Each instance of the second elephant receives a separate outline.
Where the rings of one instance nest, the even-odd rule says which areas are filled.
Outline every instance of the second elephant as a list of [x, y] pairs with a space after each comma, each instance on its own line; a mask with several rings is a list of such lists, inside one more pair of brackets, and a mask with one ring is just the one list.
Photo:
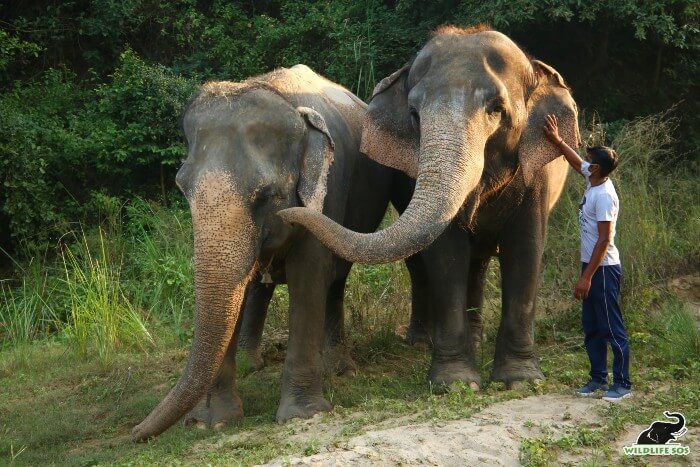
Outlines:
[[[555, 114], [560, 122], [560, 134], [572, 148], [580, 146], [576, 105], [561, 75], [551, 67], [526, 55], [509, 37], [485, 27], [463, 29], [447, 25], [438, 29], [413, 60], [377, 84], [363, 125], [362, 150], [373, 159], [407, 173], [416, 179], [416, 189], [409, 205], [399, 219], [387, 229], [371, 234], [353, 233], [316, 212], [300, 207], [279, 212], [289, 222], [302, 224], [340, 256], [355, 262], [372, 263], [393, 261], [422, 250], [458, 221], [470, 237], [459, 257], [469, 265], [469, 296], [480, 295], [479, 277], [498, 248], [501, 274], [502, 311], [491, 378], [509, 383], [543, 378], [535, 352], [534, 331], [535, 306], [548, 215], [563, 188], [568, 168], [559, 151], [544, 138], [543, 128], [547, 114]], [[469, 326], [461, 308], [452, 305], [451, 326], [435, 333], [431, 379], [438, 381], [461, 380], [478, 383], [479, 375], [468, 346], [463, 345], [464, 328]]]

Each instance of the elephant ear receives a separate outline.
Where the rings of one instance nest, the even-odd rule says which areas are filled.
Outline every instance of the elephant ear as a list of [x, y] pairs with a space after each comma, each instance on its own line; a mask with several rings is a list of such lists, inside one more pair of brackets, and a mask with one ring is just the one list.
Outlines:
[[571, 95], [569, 87], [565, 83], [561, 75], [552, 67], [538, 60], [533, 60], [532, 64], [537, 78], [537, 83], [527, 102], [527, 121], [519, 142], [518, 155], [526, 184], [530, 184], [539, 170], [545, 165], [561, 155], [561, 151], [547, 140], [543, 131], [548, 113], [556, 115], [558, 122], [559, 134], [566, 143], [573, 148], [578, 148], [581, 142], [578, 126], [577, 107]]
[[419, 147], [419, 139], [418, 132], [413, 127], [407, 99], [408, 90], [406, 84], [412, 61], [378, 83], [375, 88], [364, 120], [360, 151], [379, 163], [402, 171], [415, 179], [417, 175]]
[[308, 107], [297, 107], [297, 111], [301, 114], [306, 123], [308, 136], [305, 148], [301, 157], [299, 181], [297, 187], [297, 192], [305, 206], [322, 213], [324, 200], [327, 192], [327, 180], [329, 169], [334, 157], [334, 143], [324, 119], [318, 112]]

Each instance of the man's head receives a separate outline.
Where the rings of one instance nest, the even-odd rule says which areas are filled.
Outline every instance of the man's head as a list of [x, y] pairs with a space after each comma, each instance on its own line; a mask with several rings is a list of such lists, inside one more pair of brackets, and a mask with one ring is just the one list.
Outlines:
[[[598, 176], [602, 178], [607, 176], [617, 167], [619, 159], [617, 154], [613, 149], [603, 146], [595, 146], [586, 148], [588, 157], [587, 158], [591, 165], [597, 165], [599, 168]], [[591, 172], [595, 172], [594, 167], [591, 167]]]

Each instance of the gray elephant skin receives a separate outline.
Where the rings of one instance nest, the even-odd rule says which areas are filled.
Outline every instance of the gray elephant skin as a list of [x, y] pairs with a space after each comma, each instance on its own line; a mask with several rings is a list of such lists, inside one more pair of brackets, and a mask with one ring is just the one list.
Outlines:
[[[275, 283], [287, 282], [290, 296], [289, 319], [290, 334], [282, 378], [281, 399], [276, 418], [281, 421], [296, 417], [306, 417], [332, 408], [322, 394], [322, 349], [325, 321], [333, 347], [342, 345], [342, 296], [351, 263], [338, 257], [301, 227], [292, 227], [275, 215], [282, 209], [303, 205], [354, 230], [373, 232], [379, 225], [387, 207], [394, 171], [359, 153], [362, 123], [367, 106], [349, 91], [319, 76], [306, 66], [298, 65], [290, 69], [281, 69], [240, 83], [215, 81], [204, 85], [185, 110], [183, 124], [189, 152], [175, 179], [190, 205], [194, 232], [196, 309], [193, 341], [185, 369], [177, 383], [155, 409], [131, 432], [134, 440], [141, 441], [157, 435], [185, 416], [185, 422], [217, 427], [243, 416], [235, 381], [235, 357], [242, 304], [254, 311], [266, 309]], [[409, 266], [418, 277], [426, 275]]]
[[665, 444], [670, 441], [674, 441], [678, 438], [684, 435], [687, 431], [685, 427], [685, 419], [682, 414], [665, 411], [664, 415], [669, 418], [676, 418], [678, 422], [666, 422], [658, 421], [654, 422], [645, 430], [639, 436], [636, 444]]
[[429, 378], [437, 383], [459, 380], [480, 383], [471, 343], [481, 324], [477, 313], [465, 313], [465, 301], [479, 305], [485, 267], [497, 251], [501, 270], [502, 314], [497, 336], [491, 379], [506, 382], [543, 379], [535, 353], [534, 317], [547, 217], [563, 188], [569, 166], [556, 148], [545, 140], [543, 130], [546, 114], [555, 114], [560, 122], [560, 134], [571, 147], [580, 146], [576, 105], [566, 84], [556, 69], [529, 57], [509, 37], [484, 27], [464, 29], [445, 25], [437, 30], [411, 62], [377, 84], [364, 121], [361, 151], [383, 164], [403, 171], [416, 179], [414, 195], [400, 218], [388, 228], [371, 234], [352, 232], [311, 209], [297, 208], [278, 213], [289, 223], [302, 224], [340, 256], [354, 262], [373, 263], [394, 261], [420, 251], [458, 223], [468, 238], [456, 264], [468, 265], [467, 298], [455, 296], [449, 308], [451, 315], [433, 330], [433, 356]]

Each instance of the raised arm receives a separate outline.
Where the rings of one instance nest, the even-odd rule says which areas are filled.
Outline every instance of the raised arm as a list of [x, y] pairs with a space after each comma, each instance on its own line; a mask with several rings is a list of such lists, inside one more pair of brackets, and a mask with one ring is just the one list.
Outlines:
[[572, 167], [575, 170], [580, 174], [582, 174], [581, 169], [581, 165], [583, 161], [576, 151], [571, 148], [559, 135], [558, 130], [558, 123], [555, 115], [548, 115], [546, 118], [546, 124], [543, 129], [547, 139], [559, 149], [565, 157], [567, 161]]

